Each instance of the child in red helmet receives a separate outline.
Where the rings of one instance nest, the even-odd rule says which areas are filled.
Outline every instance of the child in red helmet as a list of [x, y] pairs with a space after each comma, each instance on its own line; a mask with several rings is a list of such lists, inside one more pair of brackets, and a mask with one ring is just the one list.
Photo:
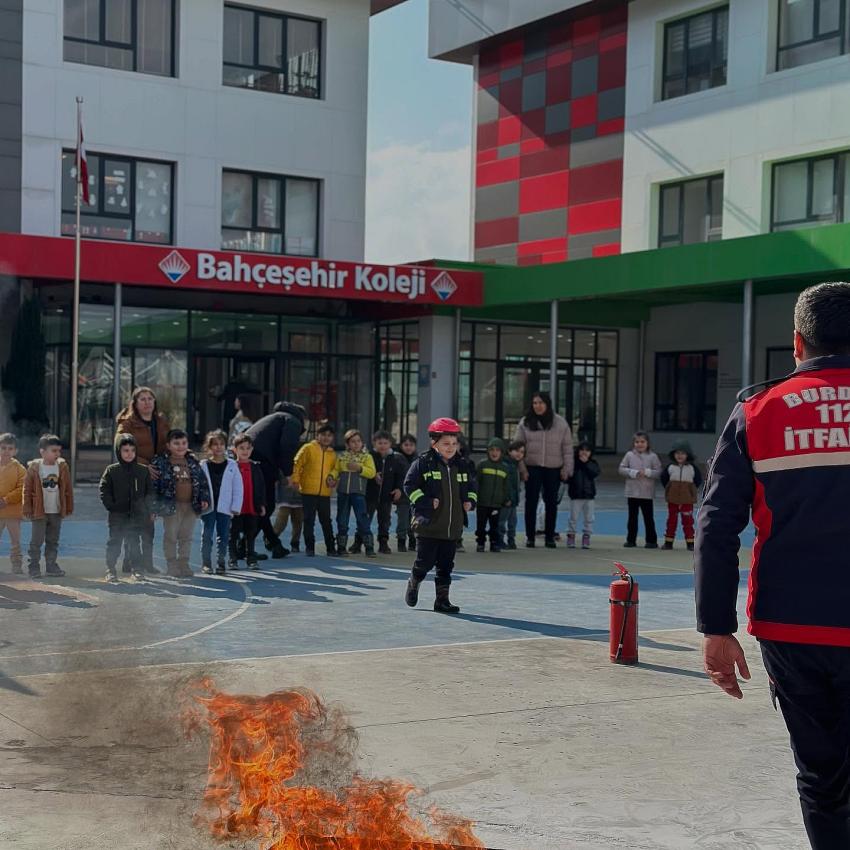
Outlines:
[[476, 508], [475, 476], [457, 456], [460, 430], [458, 423], [451, 418], [440, 418], [430, 424], [428, 430], [432, 448], [417, 458], [410, 466], [404, 484], [404, 490], [410, 501], [413, 515], [412, 523], [417, 539], [416, 559], [406, 588], [405, 602], [414, 608], [418, 601], [419, 586], [432, 568], [436, 568], [435, 580], [436, 596], [434, 611], [442, 613], [459, 613], [459, 607], [450, 603], [449, 592], [454, 563], [456, 541], [461, 537], [465, 513]]

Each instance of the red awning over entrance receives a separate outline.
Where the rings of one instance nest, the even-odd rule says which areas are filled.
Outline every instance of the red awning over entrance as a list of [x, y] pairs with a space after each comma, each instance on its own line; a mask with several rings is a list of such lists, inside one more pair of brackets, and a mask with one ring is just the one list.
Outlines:
[[[119, 283], [186, 291], [196, 290], [292, 296], [414, 305], [477, 306], [483, 304], [483, 276], [480, 272], [459, 271], [420, 266], [389, 266], [276, 255], [213, 251], [90, 240], [81, 240], [81, 280], [90, 283]], [[0, 233], [0, 274], [28, 278], [69, 280], [74, 277], [74, 241], [66, 237], [49, 237]]]

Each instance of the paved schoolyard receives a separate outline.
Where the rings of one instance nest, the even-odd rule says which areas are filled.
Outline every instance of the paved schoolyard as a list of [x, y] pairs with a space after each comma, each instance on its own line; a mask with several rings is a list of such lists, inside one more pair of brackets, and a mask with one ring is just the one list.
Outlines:
[[[794, 791], [792, 762], [780, 718], [771, 709], [755, 643], [746, 641], [755, 676], [743, 702], [734, 702], [711, 687], [702, 675], [693, 618], [692, 574], [688, 553], [622, 549], [623, 514], [614, 504], [601, 513], [591, 551], [523, 549], [498, 555], [460, 554], [453, 596], [463, 610], [456, 618], [433, 614], [429, 584], [416, 611], [400, 600], [411, 556], [396, 555], [374, 559], [293, 556], [264, 564], [264, 569], [178, 583], [164, 579], [110, 586], [102, 580], [103, 525], [90, 493], [81, 488], [80, 518], [65, 523], [62, 562], [70, 576], [52, 585], [0, 574], [0, 848], [197, 848], [218, 846], [191, 824], [206, 774], [204, 741], [184, 742], [178, 723], [180, 686], [201, 674], [210, 674], [224, 690], [257, 693], [304, 685], [346, 708], [359, 737], [363, 773], [411, 780], [442, 806], [474, 819], [487, 846], [504, 850], [553, 850], [557, 848], [805, 848]], [[640, 580], [641, 666], [632, 669], [609, 664], [607, 654], [607, 588], [614, 558], [624, 559]]]

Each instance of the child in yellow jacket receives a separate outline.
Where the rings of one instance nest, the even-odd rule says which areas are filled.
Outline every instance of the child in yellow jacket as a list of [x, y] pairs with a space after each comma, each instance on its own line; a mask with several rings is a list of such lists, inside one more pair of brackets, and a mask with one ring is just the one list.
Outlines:
[[303, 530], [306, 554], [311, 557], [315, 555], [315, 545], [314, 526], [317, 512], [323, 533], [328, 555], [333, 556], [337, 555], [330, 513], [330, 496], [337, 482], [333, 474], [336, 464], [336, 454], [332, 446], [335, 432], [332, 426], [325, 424], [318, 429], [316, 439], [303, 445], [296, 455], [291, 482], [298, 487], [302, 495], [304, 518]]
[[22, 574], [23, 561], [20, 539], [23, 487], [26, 471], [24, 466], [16, 460], [17, 444], [15, 436], [10, 433], [0, 434], [0, 539], [5, 529], [8, 531], [10, 542], [10, 557], [13, 573]]
[[353, 428], [344, 434], [346, 449], [338, 455], [333, 475], [337, 483], [337, 549], [342, 556], [347, 550], [350, 511], [354, 511], [358, 537], [364, 542], [366, 555], [370, 557], [375, 556], [373, 539], [366, 504], [366, 491], [367, 481], [376, 478], [376, 468], [371, 453], [365, 449], [361, 432]]

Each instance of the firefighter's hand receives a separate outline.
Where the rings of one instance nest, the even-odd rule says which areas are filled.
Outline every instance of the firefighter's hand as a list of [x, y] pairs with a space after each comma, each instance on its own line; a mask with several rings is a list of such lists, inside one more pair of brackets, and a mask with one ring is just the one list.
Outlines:
[[736, 665], [741, 676], [744, 680], [750, 680], [751, 676], [748, 668], [743, 649], [734, 635], [705, 635], [703, 641], [703, 647], [704, 669], [714, 683], [728, 694], [737, 699], [742, 699], [743, 695], [735, 671]]
[[469, 501], [465, 501], [463, 504], [464, 511], [468, 512], [472, 510], [472, 503]]

